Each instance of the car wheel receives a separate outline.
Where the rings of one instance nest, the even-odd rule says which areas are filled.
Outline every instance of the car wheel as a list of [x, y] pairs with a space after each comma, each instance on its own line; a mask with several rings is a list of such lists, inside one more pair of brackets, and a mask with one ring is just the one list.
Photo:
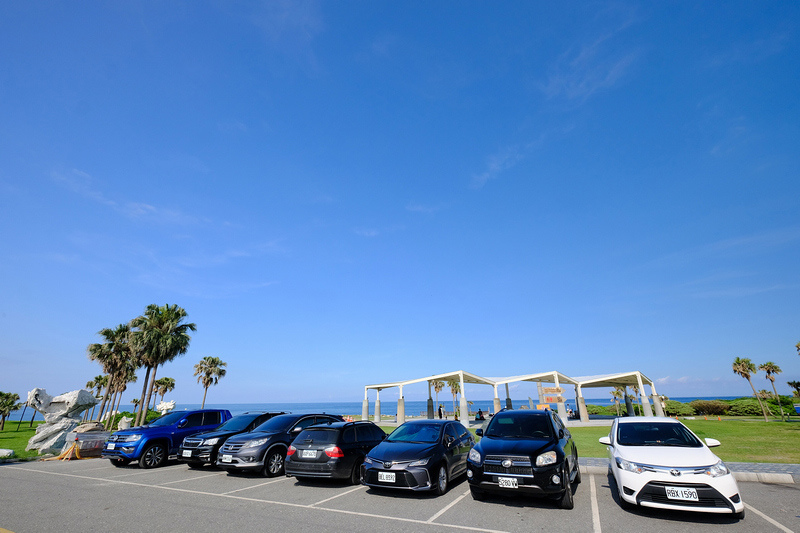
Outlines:
[[581, 477], [581, 473], [579, 464], [577, 462], [577, 458], [576, 460], [576, 467], [575, 478], [573, 482], [575, 485], [580, 484], [582, 480]]
[[474, 500], [481, 501], [485, 499], [486, 495], [484, 491], [480, 489], [471, 486], [470, 491], [471, 495]]
[[362, 479], [361, 476], [361, 470], [362, 460], [356, 460], [350, 477], [350, 482], [355, 485], [361, 484]]
[[284, 474], [284, 453], [280, 450], [273, 450], [267, 454], [263, 470], [265, 477], [272, 477], [279, 476]]
[[166, 449], [160, 444], [154, 444], [147, 447], [139, 460], [139, 466], [142, 468], [152, 468], [161, 466], [165, 461], [167, 457]]
[[565, 489], [558, 501], [559, 507], [562, 509], [574, 509], [574, 502], [572, 490], [572, 485], [569, 478], [569, 474], [567, 468], [565, 468], [565, 479], [564, 481], [565, 485]]
[[123, 467], [128, 465], [131, 461], [130, 459], [110, 459], [111, 464], [116, 467]]
[[441, 464], [437, 471], [437, 476], [435, 482], [435, 490], [437, 495], [442, 495], [446, 493], [448, 488], [448, 475], [446, 465]]

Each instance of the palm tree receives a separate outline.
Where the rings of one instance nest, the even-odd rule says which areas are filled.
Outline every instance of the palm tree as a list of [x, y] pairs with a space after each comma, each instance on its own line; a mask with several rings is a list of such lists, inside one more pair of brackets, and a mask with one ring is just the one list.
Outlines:
[[625, 393], [625, 386], [615, 386], [614, 389], [610, 393], [612, 396], [616, 408], [617, 416], [620, 416], [620, 400], [624, 397]]
[[431, 382], [435, 392], [437, 409], [438, 409], [439, 404], [438, 399], [438, 395], [443, 389], [445, 385], [444, 381], [439, 380], [435, 380]]
[[[138, 361], [134, 358], [128, 344], [128, 339], [131, 327], [127, 324], [121, 324], [114, 328], [104, 328], [98, 334], [102, 336], [106, 342], [102, 344], [92, 344], [88, 346], [87, 351], [90, 360], [95, 360], [99, 362], [108, 376], [108, 380], [105, 392], [98, 415], [98, 420], [101, 419], [110, 394], [117, 394], [121, 385], [120, 381], [125, 379], [130, 372], [132, 367], [134, 372], [138, 365]], [[115, 397], [112, 396], [111, 411], [113, 411]]]
[[775, 386], [775, 376], [782, 372], [781, 368], [773, 362], [769, 361], [769, 362], [759, 365], [759, 370], [763, 370], [766, 374], [766, 378], [771, 381], [775, 399], [778, 403], [780, 410], [781, 416], [781, 420], [785, 422], [785, 417], [784, 412], [782, 408], [780, 397], [777, 393]]
[[787, 382], [787, 386], [788, 384], [793, 390], [794, 388], [793, 396], [796, 397], [800, 397], [800, 381], [791, 381]]
[[633, 393], [635, 401], [640, 407], [640, 414], [643, 414], [643, 405], [641, 401], [639, 388], [635, 385], [631, 385], [630, 387]]
[[188, 331], [196, 331], [196, 325], [192, 323], [182, 323], [187, 314], [185, 310], [176, 305], [164, 305], [150, 304], [142, 315], [131, 322], [132, 327], [136, 329], [133, 338], [134, 345], [141, 356], [142, 363], [147, 368], [140, 401], [141, 408], [137, 418], [136, 425], [140, 425], [145, 420], [147, 408], [150, 404], [157, 367], [166, 363], [187, 352], [191, 339]]
[[161, 402], [163, 402], [165, 394], [170, 392], [175, 389], [175, 379], [167, 377], [163, 377], [155, 381], [156, 391], [161, 397]]
[[3, 430], [6, 419], [12, 411], [18, 410], [23, 405], [19, 402], [20, 398], [17, 393], [12, 393], [0, 392], [0, 430]]
[[756, 373], [757, 370], [755, 364], [753, 364], [749, 358], [742, 358], [736, 357], [732, 366], [734, 374], [735, 373], [746, 379], [751, 386], [753, 393], [757, 400], [761, 408], [765, 421], [768, 421], [767, 414], [762, 402], [757, 393], [751, 381], [751, 375]]
[[216, 357], [207, 356], [194, 366], [195, 371], [194, 375], [198, 377], [197, 381], [203, 385], [204, 389], [204, 394], [201, 408], [203, 408], [205, 403], [208, 388], [212, 385], [216, 385], [221, 378], [225, 376], [226, 372], [225, 368], [228, 364]]
[[461, 392], [460, 387], [460, 380], [452, 378], [447, 381], [447, 385], [450, 389], [453, 396], [453, 407], [455, 419], [458, 420], [458, 412], [456, 408], [457, 395]]

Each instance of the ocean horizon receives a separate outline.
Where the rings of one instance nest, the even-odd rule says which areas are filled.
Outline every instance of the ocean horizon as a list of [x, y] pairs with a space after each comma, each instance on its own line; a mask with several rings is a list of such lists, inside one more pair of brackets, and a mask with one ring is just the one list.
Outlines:
[[[351, 402], [310, 402], [306, 403], [292, 402], [242, 403], [207, 403], [206, 408], [228, 409], [233, 416], [249, 411], [283, 411], [289, 413], [322, 413], [337, 414], [345, 416], [354, 415], [360, 416], [362, 412], [362, 401]], [[427, 400], [405, 400], [405, 416], [424, 416], [427, 411]], [[37, 421], [43, 420], [42, 414], [27, 408], [12, 412], [5, 422], [18, 422], [22, 419]], [[746, 396], [691, 396], [689, 397], [671, 397], [670, 400], [688, 403], [694, 400], [732, 400]], [[471, 400], [470, 410], [474, 412], [479, 409], [487, 413], [493, 411], [493, 399], [487, 400]], [[397, 400], [381, 400], [381, 415], [397, 415]], [[612, 398], [586, 398], [586, 405], [613, 406]], [[175, 411], [197, 409], [201, 408], [201, 403], [176, 403]], [[447, 399], [440, 398], [439, 402], [448, 413], [453, 411], [452, 396]], [[512, 408], [528, 407], [531, 402], [527, 399], [512, 399]], [[121, 404], [119, 411], [133, 411], [133, 404]], [[571, 408], [575, 408], [575, 398], [568, 398], [565, 403]], [[374, 415], [375, 402], [372, 398], [369, 403], [370, 415]], [[505, 407], [505, 399], [501, 397], [501, 405]], [[532, 399], [534, 406], [538, 403], [536, 399]], [[553, 409], [556, 404], [550, 404]]]

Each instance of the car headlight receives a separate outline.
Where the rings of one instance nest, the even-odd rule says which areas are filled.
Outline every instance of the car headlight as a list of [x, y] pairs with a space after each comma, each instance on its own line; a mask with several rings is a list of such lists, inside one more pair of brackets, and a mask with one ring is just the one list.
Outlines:
[[125, 437], [124, 442], [134, 442], [139, 440], [142, 438], [142, 434], [133, 434]]
[[411, 462], [409, 465], [409, 467], [419, 466], [423, 466], [427, 465], [431, 457], [427, 457], [429, 458], [426, 458]]
[[557, 463], [557, 456], [555, 451], [550, 451], [540, 455], [536, 459], [536, 467], [551, 465]]
[[636, 463], [631, 462], [618, 457], [616, 459], [616, 463], [619, 468], [626, 471], [635, 473], [639, 474], [645, 471], [644, 467]]
[[365, 456], [363, 463], [366, 464], [373, 464], [373, 459], [367, 456], [366, 458]]
[[258, 447], [263, 445], [270, 439], [267, 437], [263, 438], [261, 438], [248, 441], [243, 445], [243, 448]]
[[481, 464], [481, 456], [479, 452], [474, 448], [471, 448], [468, 455], [468, 460], [479, 465]]
[[714, 465], [707, 468], [705, 472], [708, 475], [712, 477], [718, 477], [729, 474], [730, 472], [726, 465], [721, 460]]
[[202, 445], [214, 445], [218, 443], [219, 439], [220, 438], [210, 438], [212, 439], [207, 439], [202, 442]]

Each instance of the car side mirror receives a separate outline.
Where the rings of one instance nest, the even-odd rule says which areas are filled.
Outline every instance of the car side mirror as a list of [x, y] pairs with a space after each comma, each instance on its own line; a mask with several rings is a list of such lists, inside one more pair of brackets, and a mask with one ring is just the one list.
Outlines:
[[564, 429], [562, 429], [560, 428], [558, 432], [559, 439], [563, 439], [565, 435]]
[[177, 427], [179, 428], [183, 428], [187, 426], [188, 422], [188, 420], [187, 419], [183, 419], [178, 423]]
[[719, 446], [721, 445], [720, 441], [717, 440], [712, 438], [705, 438], [706, 445], [709, 447], [714, 447]]
[[291, 432], [293, 434], [299, 433], [303, 428], [300, 427], [296, 427], [292, 429]]
[[475, 434], [478, 436], [483, 436], [483, 430], [482, 428], [478, 428], [477, 430], [476, 428]]
[[446, 446], [450, 447], [451, 446], [452, 446], [455, 441], [455, 438], [449, 435], [446, 435], [444, 439]]
[[609, 436], [604, 436], [598, 439], [601, 444], [609, 446], [611, 445], [611, 441]]

